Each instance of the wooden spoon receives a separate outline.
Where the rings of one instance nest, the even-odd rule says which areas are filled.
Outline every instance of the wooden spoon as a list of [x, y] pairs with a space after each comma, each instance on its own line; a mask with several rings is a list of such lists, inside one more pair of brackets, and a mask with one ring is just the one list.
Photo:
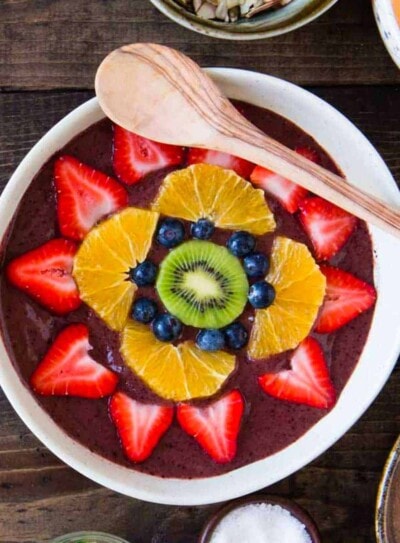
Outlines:
[[346, 210], [356, 216], [400, 237], [400, 211], [391, 207], [384, 202], [362, 191], [342, 178], [311, 162], [263, 133], [244, 118], [196, 63], [178, 51], [161, 45], [139, 43], [121, 47], [107, 56], [98, 69], [95, 83], [96, 93], [103, 111], [113, 121], [126, 129], [156, 141], [178, 145], [211, 149], [232, 154], [267, 168], [289, 179]]

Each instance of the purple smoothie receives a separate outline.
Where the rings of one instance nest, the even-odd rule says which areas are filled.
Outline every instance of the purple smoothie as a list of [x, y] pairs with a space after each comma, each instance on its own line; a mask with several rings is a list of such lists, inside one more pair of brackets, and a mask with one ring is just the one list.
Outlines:
[[[257, 384], [257, 375], [289, 367], [290, 351], [263, 361], [253, 362], [248, 359], [244, 348], [237, 356], [237, 368], [220, 393], [238, 387], [246, 400], [246, 407], [239, 436], [237, 457], [230, 464], [219, 465], [203, 452], [196, 441], [184, 433], [175, 420], [149, 459], [142, 464], [134, 465], [124, 457], [115, 428], [108, 414], [108, 399], [91, 400], [68, 397], [36, 397], [38, 401], [58, 425], [72, 437], [96, 453], [118, 463], [143, 472], [164, 477], [192, 478], [218, 475], [268, 456], [284, 448], [299, 438], [325, 415], [326, 411], [274, 399], [266, 395]], [[118, 388], [140, 401], [163, 402], [125, 366], [119, 352], [119, 335], [111, 330], [84, 304], [76, 311], [64, 317], [55, 316], [9, 284], [0, 272], [0, 326], [9, 355], [27, 387], [32, 373], [60, 331], [71, 322], [83, 322], [89, 326], [93, 357], [120, 375]], [[46, 163], [30, 185], [16, 213], [4, 244], [2, 256], [3, 268], [10, 260], [59, 235], [56, 214], [53, 168], [56, 158], [61, 154], [70, 154], [93, 167], [115, 177], [112, 167], [112, 126], [109, 120], [102, 120], [79, 135]], [[373, 312], [372, 308], [335, 333], [323, 336], [314, 334], [322, 344], [336, 391], [340, 394], [357, 364], [369, 331]], [[322, 148], [309, 136], [292, 123], [274, 113], [240, 102], [237, 106], [246, 117], [269, 135], [290, 147], [307, 146], [314, 148], [320, 155], [323, 166], [338, 174], [338, 169]], [[373, 284], [373, 258], [371, 241], [365, 224], [360, 223], [344, 248], [331, 263]], [[277, 229], [274, 233], [258, 238], [257, 249], [268, 252], [275, 235], [284, 235], [312, 247], [297, 218], [284, 211], [275, 200], [268, 200], [277, 222]], [[131, 206], [146, 207], [153, 199], [168, 169], [148, 176], [136, 185], [128, 187]], [[159, 262], [165, 254], [165, 250], [154, 244], [150, 257]], [[212, 240], [223, 244], [230, 233], [218, 230]], [[246, 326], [251, 327], [252, 311], [248, 308], [240, 319]], [[185, 335], [191, 337], [195, 331], [186, 328]], [[141, 289], [141, 293], [155, 295], [148, 289]]]

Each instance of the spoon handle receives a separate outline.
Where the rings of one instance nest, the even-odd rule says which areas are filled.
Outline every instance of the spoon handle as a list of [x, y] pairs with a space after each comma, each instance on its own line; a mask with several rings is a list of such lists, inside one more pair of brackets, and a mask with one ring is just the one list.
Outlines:
[[361, 219], [366, 221], [400, 238], [400, 210], [392, 207], [383, 201], [363, 191], [343, 178], [310, 161], [264, 134], [239, 114], [233, 118], [226, 119], [226, 124], [223, 131], [218, 131], [213, 142], [213, 147], [217, 150], [230, 153], [269, 169], [293, 181]]

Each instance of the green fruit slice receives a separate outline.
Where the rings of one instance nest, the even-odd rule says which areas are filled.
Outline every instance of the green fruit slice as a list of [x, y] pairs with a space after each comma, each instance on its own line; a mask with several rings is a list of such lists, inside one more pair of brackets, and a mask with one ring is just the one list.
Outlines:
[[232, 255], [226, 248], [210, 242], [197, 240], [184, 243], [177, 248], [171, 251], [161, 264], [156, 287], [161, 300], [169, 312], [181, 320], [184, 324], [200, 328], [220, 328], [229, 324], [241, 314], [246, 304], [249, 286], [246, 275], [238, 258]]

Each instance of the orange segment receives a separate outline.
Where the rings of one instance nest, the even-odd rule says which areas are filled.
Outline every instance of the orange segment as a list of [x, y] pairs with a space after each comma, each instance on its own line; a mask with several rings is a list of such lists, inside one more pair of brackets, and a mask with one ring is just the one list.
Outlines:
[[134, 208], [127, 208], [91, 230], [84, 239], [74, 259], [73, 276], [78, 286], [80, 297], [87, 304], [114, 330], [121, 331], [126, 323], [137, 286], [126, 278], [129, 270], [145, 259], [150, 248], [159, 215], [155, 212]]
[[121, 353], [127, 366], [134, 372], [159, 396], [174, 401], [183, 401], [211, 396], [218, 391], [235, 368], [236, 363], [235, 357], [223, 351], [213, 352], [200, 351], [192, 341], [187, 341], [176, 346], [164, 343], [156, 339], [149, 327], [134, 321], [129, 321], [122, 334]]
[[175, 217], [194, 222], [201, 218], [206, 218], [214, 222], [217, 227], [230, 230], [245, 230], [256, 235], [261, 235], [274, 230], [276, 225], [274, 217], [265, 200], [264, 192], [255, 188], [249, 183], [232, 171], [214, 165], [204, 164], [197, 164], [184, 169], [173, 172], [165, 178], [158, 195], [152, 206], [153, 210], [165, 215]]
[[265, 280], [274, 286], [276, 294], [274, 302], [269, 308], [255, 311], [255, 318], [250, 338], [248, 355], [254, 359], [262, 359], [295, 348], [309, 333], [315, 321], [319, 308], [323, 304], [326, 280], [308, 249], [305, 245], [283, 237], [278, 237], [274, 242], [271, 257], [271, 268]]

